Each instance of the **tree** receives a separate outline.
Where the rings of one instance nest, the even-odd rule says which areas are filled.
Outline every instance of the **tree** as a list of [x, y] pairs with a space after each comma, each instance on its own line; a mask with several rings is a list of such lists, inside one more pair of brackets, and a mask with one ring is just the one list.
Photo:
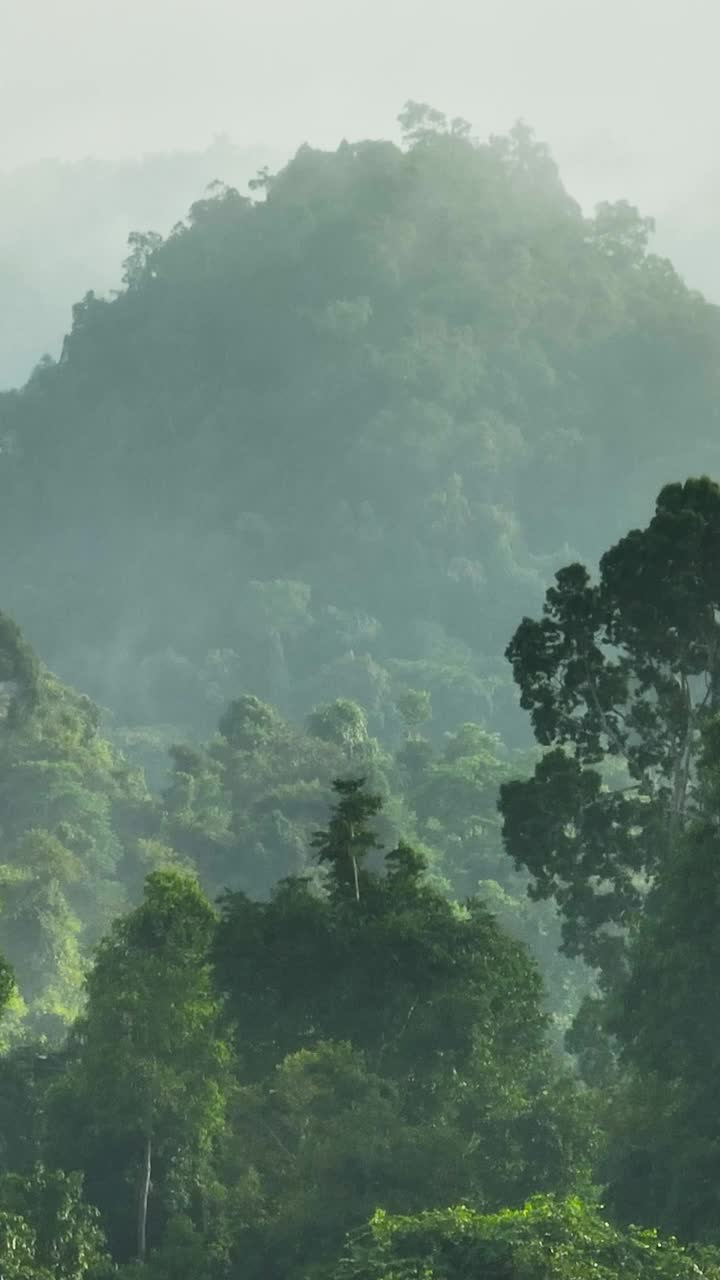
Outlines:
[[97, 1210], [84, 1202], [80, 1175], [48, 1170], [38, 1165], [29, 1177], [7, 1174], [0, 1179], [0, 1214], [15, 1214], [27, 1224], [34, 1237], [33, 1255], [39, 1270], [57, 1280], [80, 1280], [87, 1275], [97, 1274], [108, 1266], [109, 1261]]
[[328, 1262], [346, 1229], [358, 1227], [370, 1204], [384, 1203], [397, 1212], [413, 1212], [466, 1197], [491, 1209], [547, 1187], [563, 1192], [586, 1180], [593, 1137], [588, 1104], [548, 1050], [540, 978], [523, 947], [506, 935], [478, 899], [459, 907], [426, 880], [424, 858], [403, 842], [385, 854], [384, 867], [359, 871], [360, 899], [347, 864], [347, 833], [337, 815], [367, 798], [358, 783], [342, 797], [318, 846], [329, 851], [330, 885], [325, 895], [300, 878], [285, 879], [265, 903], [238, 893], [225, 895], [214, 953], [217, 980], [238, 1033], [242, 1083], [227, 1151], [228, 1181], [244, 1189], [235, 1249], [249, 1275], [301, 1277]]
[[631, 933], [627, 947], [627, 973], [599, 1010], [601, 1030], [613, 1037], [619, 1051], [621, 1069], [608, 1092], [606, 1124], [610, 1138], [604, 1175], [609, 1183], [608, 1202], [623, 1221], [644, 1217], [686, 1238], [720, 1241], [717, 1219], [720, 1166], [720, 1107], [716, 1090], [720, 1061], [714, 1030], [720, 1011], [720, 887], [718, 880], [720, 789], [720, 716], [716, 713], [703, 726], [697, 762], [696, 815], [686, 832], [676, 838], [672, 855], [658, 874], [646, 911]]
[[142, 777], [99, 732], [100, 711], [87, 696], [76, 693], [45, 669], [7, 614], [0, 616], [0, 810], [2, 814], [2, 851], [0, 855], [0, 926], [6, 956], [14, 968], [20, 994], [11, 1035], [15, 1038], [24, 1031], [56, 1041], [63, 1037], [81, 1002], [85, 954], [97, 942], [111, 919], [126, 903], [125, 871], [132, 865], [136, 841], [151, 817], [151, 800]]
[[396, 699], [396, 706], [403, 720], [409, 737], [416, 736], [420, 726], [431, 718], [431, 698], [427, 690], [405, 689]]
[[[227, 1001], [228, 1016], [241, 1031], [243, 1072], [254, 1083], [269, 1078], [279, 1062], [320, 1042], [344, 1042], [363, 1055], [368, 1070], [397, 1085], [407, 1123], [436, 1125], [449, 1134], [465, 1133], [464, 1181], [496, 1204], [518, 1189], [562, 1182], [571, 1167], [581, 1176], [588, 1133], [580, 1099], [547, 1050], [540, 978], [523, 946], [508, 937], [477, 898], [459, 907], [426, 880], [424, 858], [403, 842], [385, 854], [384, 867], [360, 872], [361, 898], [355, 896], [353, 875], [347, 865], [347, 834], [336, 835], [337, 809], [319, 847], [335, 851], [330, 876], [340, 875], [339, 884], [323, 896], [305, 880], [291, 877], [279, 884], [268, 902], [254, 902], [240, 892], [224, 896], [214, 956], [218, 984]], [[355, 806], [364, 794], [356, 787], [348, 797]]]
[[17, 724], [37, 706], [40, 670], [38, 659], [15, 622], [6, 614], [0, 613], [0, 683], [3, 687], [4, 712], [10, 724]]
[[348, 758], [352, 760], [354, 753], [368, 742], [368, 731], [367, 718], [362, 708], [355, 702], [348, 699], [336, 699], [335, 701], [315, 708], [307, 718], [307, 726], [308, 732], [324, 741], [334, 743], [347, 752]]
[[11, 967], [3, 956], [0, 954], [0, 1018], [6, 1010], [15, 990], [15, 981], [14, 974]]
[[654, 516], [645, 530], [632, 531], [602, 557], [598, 584], [591, 584], [586, 568], [576, 563], [560, 571], [547, 594], [542, 620], [523, 619], [507, 651], [524, 708], [530, 712], [536, 739], [546, 751], [529, 780], [506, 783], [501, 790], [505, 845], [513, 859], [532, 873], [534, 896], [555, 898], [563, 915], [565, 947], [601, 968], [609, 982], [622, 966], [623, 932], [642, 909], [647, 892], [696, 807], [697, 755], [701, 727], [720, 697], [720, 488], [705, 478], [666, 486], [659, 495]]
[[[306, 146], [249, 201], [222, 185], [209, 191], [162, 241], [141, 229], [132, 236], [125, 286], [113, 299], [90, 296], [78, 304], [61, 360], [45, 362], [23, 388], [0, 396], [0, 537], [19, 550], [5, 569], [5, 604], [20, 611], [48, 662], [87, 684], [100, 703], [133, 720], [184, 718], [183, 729], [206, 733], [218, 698], [211, 655], [233, 646], [222, 702], [243, 686], [302, 716], [335, 696], [359, 699], [377, 733], [393, 696], [382, 677], [390, 662], [428, 662], [424, 628], [441, 626], [464, 655], [441, 672], [403, 671], [402, 682], [432, 690], [434, 729], [486, 711], [505, 733], [516, 730], [513, 706], [501, 702], [501, 647], [523, 600], [539, 599], [558, 545], [590, 546], [646, 496], [653, 477], [692, 455], [700, 468], [714, 465], [713, 424], [718, 400], [717, 313], [647, 250], [647, 223], [622, 203], [587, 217], [564, 188], [546, 148], [521, 124], [507, 138], [471, 139], [467, 125], [426, 104], [410, 103], [402, 113], [403, 146], [384, 139], [352, 141], [327, 153]], [[327, 634], [331, 611], [376, 620], [362, 638]], [[218, 149], [218, 165], [234, 163], [231, 150]], [[93, 529], [96, 554], [88, 557], [86, 529]], [[158, 224], [148, 208], [140, 228]]]
[[344, 892], [348, 885], [352, 885], [356, 900], [360, 902], [360, 866], [370, 852], [380, 847], [376, 837], [368, 825], [368, 820], [378, 813], [382, 806], [381, 796], [364, 791], [365, 779], [336, 779], [331, 786], [339, 798], [326, 830], [316, 832], [310, 843], [315, 850], [318, 862], [329, 869], [333, 889], [337, 892]]
[[370, 1069], [363, 1055], [346, 1043], [322, 1042], [287, 1056], [266, 1080], [242, 1091], [238, 1099], [230, 1155], [231, 1179], [240, 1180], [248, 1165], [257, 1172], [259, 1201], [254, 1219], [237, 1235], [236, 1252], [248, 1277], [304, 1277], [319, 1259], [333, 1258], [348, 1231], [369, 1215], [378, 1202], [412, 1204], [428, 1194], [431, 1165], [436, 1187], [446, 1187], [461, 1164], [462, 1141], [457, 1133], [449, 1135], [407, 1120], [396, 1083]]
[[431, 1100], [435, 1078], [453, 1079], [470, 1067], [476, 1048], [475, 1031], [489, 1018], [494, 1048], [520, 1051], [523, 1044], [530, 1059], [542, 1043], [545, 1019], [540, 1010], [541, 982], [523, 947], [505, 935], [476, 898], [461, 909], [425, 879], [425, 859], [403, 842], [387, 852], [379, 868], [357, 870], [362, 893], [356, 898], [354, 872], [348, 864], [349, 825], [355, 820], [359, 855], [378, 844], [367, 817], [380, 811], [379, 797], [368, 794], [357, 779], [348, 787], [341, 781], [335, 788], [341, 799], [315, 846], [330, 866], [329, 892], [321, 895], [305, 878], [289, 877], [279, 883], [268, 901], [254, 901], [242, 893], [227, 893], [222, 900], [220, 924], [214, 948], [217, 981], [228, 1002], [227, 1014], [241, 1031], [244, 1065], [252, 1077], [268, 1073], [279, 1060], [317, 1040], [347, 1041], [367, 1055], [370, 1067], [413, 1082], [413, 1105], [419, 1105], [426, 1092]]
[[[213, 992], [208, 959], [215, 926], [215, 914], [193, 878], [168, 868], [148, 876], [143, 904], [116, 922], [100, 945], [87, 984], [87, 1009], [74, 1034], [75, 1062], [69, 1077], [58, 1085], [55, 1095], [55, 1145], [70, 1143], [70, 1151], [84, 1150], [91, 1193], [93, 1142], [118, 1142], [127, 1167], [115, 1171], [123, 1177], [135, 1170], [137, 1181], [135, 1224], [136, 1254], [142, 1261], [147, 1249], [149, 1203], [153, 1187], [167, 1194], [172, 1167], [200, 1178], [214, 1136], [222, 1124], [227, 1050], [218, 1033], [219, 1008]], [[79, 1124], [81, 1132], [73, 1138], [64, 1126]]]
[[80, 859], [47, 831], [36, 829], [27, 832], [11, 852], [12, 863], [0, 867], [0, 884], [3, 899], [0, 911], [6, 946], [13, 963], [21, 996], [28, 1009], [27, 1023], [35, 1032], [56, 1040], [79, 1010], [83, 977], [83, 966], [77, 943], [82, 925], [68, 903], [68, 893], [84, 872]]
[[461, 138], [467, 138], [471, 125], [459, 116], [449, 121], [444, 113], [425, 103], [408, 100], [398, 118], [401, 128], [404, 142], [418, 145], [436, 136], [448, 134]]
[[231, 703], [221, 717], [219, 724], [219, 731], [232, 747], [242, 750], [258, 749], [276, 730], [280, 721], [276, 711], [253, 695], [244, 695]]
[[538, 1196], [523, 1207], [485, 1215], [465, 1206], [407, 1217], [391, 1216], [382, 1211], [376, 1213], [364, 1235], [356, 1235], [349, 1244], [346, 1257], [329, 1274], [330, 1280], [383, 1280], [391, 1276], [400, 1280], [463, 1280], [474, 1276], [497, 1280], [715, 1280], [720, 1273], [720, 1255], [682, 1249], [674, 1239], [661, 1237], [653, 1230], [618, 1230], [605, 1221], [597, 1208], [578, 1199], [562, 1200]]
[[34, 1234], [29, 1225], [17, 1215], [0, 1212], [0, 1267], [3, 1280], [52, 1280], [52, 1273], [40, 1267], [37, 1258]]

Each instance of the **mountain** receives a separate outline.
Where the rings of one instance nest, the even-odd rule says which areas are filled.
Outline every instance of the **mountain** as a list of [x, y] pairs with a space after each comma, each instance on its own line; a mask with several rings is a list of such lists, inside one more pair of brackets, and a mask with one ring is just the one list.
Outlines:
[[403, 115], [404, 142], [343, 142], [334, 153], [303, 147], [283, 170], [262, 177], [251, 199], [224, 185], [205, 194], [168, 236], [136, 234], [117, 297], [84, 296], [58, 359], [42, 361], [24, 387], [0, 396], [1, 599], [52, 667], [106, 706], [125, 724], [169, 723], [206, 734], [229, 699], [250, 691], [295, 717], [334, 697], [356, 699], [380, 738], [397, 734], [396, 701], [408, 687], [431, 694], [434, 737], [472, 718], [521, 746], [525, 734], [501, 653], [520, 616], [537, 608], [551, 571], [575, 553], [591, 558], [648, 508], [662, 480], [718, 469], [719, 313], [649, 249], [650, 224], [625, 202], [601, 205], [589, 219], [564, 188], [551, 155], [524, 125], [484, 142], [473, 141], [467, 125], [411, 104]]

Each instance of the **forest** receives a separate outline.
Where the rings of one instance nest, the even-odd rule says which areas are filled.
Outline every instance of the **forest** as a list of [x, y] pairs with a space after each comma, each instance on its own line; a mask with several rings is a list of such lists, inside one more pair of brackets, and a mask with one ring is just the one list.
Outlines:
[[303, 147], [280, 172], [259, 171], [248, 194], [215, 182], [170, 233], [134, 232], [116, 295], [81, 299], [59, 358], [42, 358], [24, 387], [0, 394], [0, 1278], [27, 1280], [720, 1280], [720, 1101], [713, 1008], [720, 999], [720, 617], [719, 312], [651, 250], [652, 222], [624, 201], [585, 215], [564, 188], [550, 152], [525, 125], [480, 142], [466, 122], [409, 102], [400, 117], [404, 142], [343, 142], [334, 153]]

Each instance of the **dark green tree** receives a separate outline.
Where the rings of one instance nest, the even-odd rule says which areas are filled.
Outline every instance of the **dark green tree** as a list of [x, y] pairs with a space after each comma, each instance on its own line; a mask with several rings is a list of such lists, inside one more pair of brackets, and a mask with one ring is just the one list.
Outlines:
[[651, 1220], [687, 1239], [719, 1240], [717, 1187], [720, 1176], [720, 1102], [717, 1089], [720, 1060], [714, 1031], [720, 1012], [720, 882], [718, 878], [720, 791], [720, 718], [716, 713], [703, 727], [697, 761], [696, 813], [687, 830], [675, 840], [673, 853], [657, 876], [644, 916], [629, 935], [626, 977], [600, 1009], [602, 1028], [616, 1039], [622, 1070], [607, 1098], [609, 1199], [616, 1214], [623, 1219]]
[[[245, 1082], [233, 1181], [249, 1182], [248, 1160], [259, 1175], [257, 1225], [241, 1238], [277, 1275], [301, 1274], [344, 1229], [357, 1223], [359, 1209], [373, 1200], [407, 1210], [469, 1196], [493, 1208], [543, 1187], [567, 1190], [574, 1179], [585, 1179], [592, 1136], [587, 1104], [548, 1050], [540, 979], [524, 948], [505, 934], [477, 898], [460, 907], [426, 880], [424, 858], [402, 842], [385, 855], [384, 866], [360, 871], [360, 898], [347, 865], [347, 833], [336, 818], [343, 805], [352, 804], [369, 842], [373, 834], [361, 805], [365, 793], [357, 783], [340, 801], [318, 848], [339, 851], [329, 862], [330, 882], [325, 893], [299, 877], [283, 881], [268, 902], [254, 902], [240, 892], [225, 896], [215, 950], [217, 980], [238, 1033], [238, 1053]], [[356, 1177], [359, 1196], [340, 1213], [329, 1209], [329, 1200]], [[293, 1226], [276, 1221], [275, 1213], [286, 1201]], [[303, 1236], [303, 1254], [284, 1252]]]
[[374, 832], [368, 824], [370, 819], [378, 814], [382, 807], [382, 797], [365, 791], [365, 778], [355, 779], [337, 779], [332, 783], [333, 790], [339, 797], [327, 828], [314, 834], [311, 841], [319, 863], [328, 869], [333, 889], [337, 892], [345, 892], [351, 885], [356, 901], [360, 902], [361, 865], [371, 852], [381, 847]]
[[720, 691], [720, 489], [707, 478], [664, 487], [648, 528], [632, 531], [601, 558], [599, 581], [593, 585], [585, 568], [577, 563], [560, 571], [548, 593], [541, 620], [524, 619], [506, 652], [538, 742], [546, 750], [531, 779], [506, 783], [500, 791], [506, 850], [533, 878], [533, 894], [539, 898], [555, 897], [564, 918], [565, 945], [571, 954], [582, 954], [610, 978], [622, 967], [623, 933], [643, 908], [647, 892], [696, 807], [697, 755], [701, 726], [716, 705]]
[[[219, 1033], [219, 1008], [211, 983], [209, 954], [215, 927], [215, 914], [193, 878], [170, 869], [149, 875], [143, 904], [117, 921], [99, 947], [87, 984], [87, 1008], [74, 1033], [74, 1061], [52, 1096], [52, 1146], [59, 1159], [75, 1158], [86, 1171], [90, 1194], [99, 1201], [116, 1236], [118, 1220], [125, 1225], [125, 1238], [113, 1241], [120, 1251], [132, 1248], [126, 1234], [134, 1220], [134, 1246], [139, 1259], [146, 1257], [149, 1206], [153, 1190], [164, 1212], [175, 1194], [186, 1198], [192, 1185], [202, 1187], [203, 1171], [224, 1115], [227, 1048]], [[117, 1202], [129, 1180], [133, 1211]], [[107, 1168], [107, 1150], [113, 1150], [121, 1168]], [[98, 1168], [104, 1169], [105, 1187], [98, 1181]]]

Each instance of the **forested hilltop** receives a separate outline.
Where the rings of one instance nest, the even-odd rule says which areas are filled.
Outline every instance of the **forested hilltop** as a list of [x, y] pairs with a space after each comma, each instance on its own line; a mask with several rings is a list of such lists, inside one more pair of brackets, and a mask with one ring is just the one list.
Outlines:
[[220, 136], [203, 150], [174, 152], [121, 160], [90, 158], [73, 162], [45, 159], [0, 172], [0, 287], [4, 304], [0, 316], [0, 389], [22, 385], [44, 352], [58, 355], [71, 318], [71, 305], [91, 287], [101, 294], [120, 287], [123, 252], [129, 232], [138, 226], [152, 226], [166, 234], [200, 191], [220, 176], [237, 185], [245, 185], [262, 163], [283, 161], [288, 157], [269, 147], [241, 147]]
[[213, 189], [165, 241], [149, 233], [133, 236], [121, 294], [80, 303], [60, 361], [42, 363], [24, 389], [1, 396], [0, 517], [4, 553], [0, 621], [0, 1277], [4, 1280], [619, 1280], [720, 1280], [717, 1002], [720, 989], [720, 487], [711, 479], [718, 431], [718, 314], [648, 250], [649, 223], [624, 203], [585, 218], [563, 189], [549, 153], [525, 128], [478, 145], [465, 123], [410, 103], [402, 115], [405, 143], [346, 143], [330, 155], [304, 148], [280, 174], [259, 173], [252, 198]]
[[380, 736], [392, 737], [399, 724], [388, 705], [406, 685], [431, 691], [434, 736], [474, 718], [514, 738], [525, 730], [513, 707], [502, 650], [518, 616], [538, 603], [554, 568], [574, 550], [591, 557], [650, 505], [661, 480], [717, 468], [719, 315], [648, 250], [649, 222], [625, 204], [605, 206], [586, 219], [563, 186], [548, 150], [521, 125], [509, 136], [475, 144], [464, 124], [412, 106], [404, 113], [405, 147], [383, 142], [344, 143], [332, 154], [304, 147], [280, 174], [262, 176], [252, 199], [226, 188], [209, 193], [165, 241], [150, 233], [134, 236], [121, 296], [109, 301], [88, 295], [78, 306], [60, 361], [41, 365], [23, 390], [0, 396], [0, 502], [3, 602], [51, 666], [113, 711], [121, 723], [170, 723], [206, 735], [240, 685], [296, 718], [331, 696], [360, 700]]

